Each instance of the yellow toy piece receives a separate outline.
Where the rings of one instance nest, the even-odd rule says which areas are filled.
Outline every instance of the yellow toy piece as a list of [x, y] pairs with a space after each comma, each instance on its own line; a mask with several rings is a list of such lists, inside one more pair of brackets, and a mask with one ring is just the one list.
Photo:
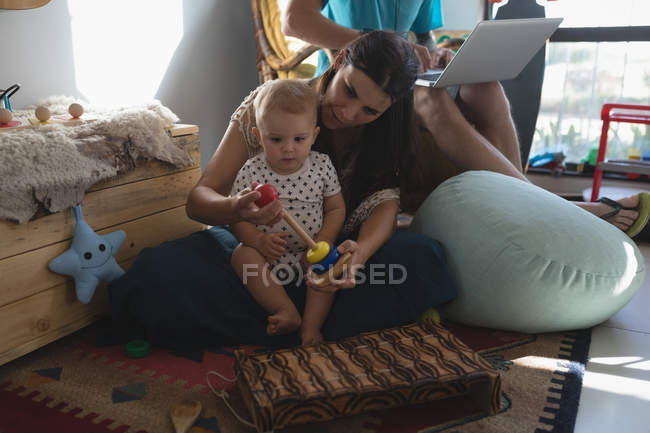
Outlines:
[[327, 242], [323, 241], [318, 241], [316, 249], [309, 249], [307, 253], [307, 259], [309, 263], [314, 264], [321, 262], [328, 255], [330, 251], [330, 246]]

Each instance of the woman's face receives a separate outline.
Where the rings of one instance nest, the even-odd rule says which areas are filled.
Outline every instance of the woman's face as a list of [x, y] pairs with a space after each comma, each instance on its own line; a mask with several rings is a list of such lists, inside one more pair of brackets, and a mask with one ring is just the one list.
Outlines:
[[392, 102], [390, 96], [383, 90], [369, 77], [365, 73], [351, 65], [346, 65], [337, 70], [324, 95], [321, 105], [321, 122], [327, 129], [339, 129], [357, 126], [372, 122], [387, 110]]

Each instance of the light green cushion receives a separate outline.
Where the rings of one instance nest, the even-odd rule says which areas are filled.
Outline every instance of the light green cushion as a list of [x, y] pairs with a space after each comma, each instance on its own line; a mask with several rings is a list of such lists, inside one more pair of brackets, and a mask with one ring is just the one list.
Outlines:
[[628, 302], [642, 283], [645, 273], [644, 259], [634, 242], [624, 233], [612, 225], [580, 208], [574, 204], [533, 185], [507, 176], [485, 171], [472, 171], [449, 179], [432, 192], [415, 215], [411, 229], [440, 241], [444, 248], [450, 269], [458, 286], [458, 297], [442, 309], [443, 315], [455, 321], [472, 325], [534, 333], [586, 328], [605, 321]]

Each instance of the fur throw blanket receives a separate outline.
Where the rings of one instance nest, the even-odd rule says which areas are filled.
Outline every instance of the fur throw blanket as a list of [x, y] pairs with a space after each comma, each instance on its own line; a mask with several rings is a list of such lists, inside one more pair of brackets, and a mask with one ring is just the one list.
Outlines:
[[[54, 213], [75, 205], [81, 202], [87, 189], [97, 182], [135, 168], [138, 159], [155, 159], [179, 166], [188, 166], [194, 164], [187, 151], [177, 146], [166, 130], [179, 118], [157, 100], [147, 105], [109, 110], [97, 110], [82, 102], [85, 111], [82, 119], [90, 120], [77, 125], [68, 126], [52, 124], [16, 129], [0, 132], [0, 218], [13, 220], [22, 223], [29, 221], [39, 210]], [[77, 101], [64, 97], [52, 97], [40, 104], [49, 108], [53, 116], [67, 114], [69, 104]], [[34, 116], [34, 109], [14, 111], [14, 120], [26, 121]]]

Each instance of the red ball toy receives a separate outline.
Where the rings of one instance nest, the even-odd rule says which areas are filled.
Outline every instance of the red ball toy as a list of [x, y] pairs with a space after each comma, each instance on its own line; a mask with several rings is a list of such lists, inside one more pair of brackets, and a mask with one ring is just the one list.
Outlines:
[[260, 192], [261, 196], [254, 203], [260, 208], [274, 201], [275, 200], [279, 199], [279, 195], [276, 188], [270, 184], [259, 184], [254, 190]]

